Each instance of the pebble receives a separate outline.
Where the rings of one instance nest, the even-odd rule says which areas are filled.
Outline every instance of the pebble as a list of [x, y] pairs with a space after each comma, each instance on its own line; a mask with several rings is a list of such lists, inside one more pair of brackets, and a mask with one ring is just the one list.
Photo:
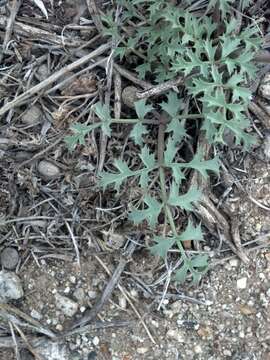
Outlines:
[[78, 301], [82, 303], [84, 301], [85, 297], [85, 293], [83, 289], [84, 288], [77, 288], [73, 293], [74, 298]]
[[127, 301], [125, 297], [124, 296], [120, 296], [119, 299], [119, 305], [122, 309], [126, 309], [127, 305]]
[[56, 330], [61, 331], [63, 331], [63, 326], [61, 324], [57, 324], [56, 326]]
[[245, 289], [247, 285], [247, 279], [248, 278], [244, 277], [237, 280], [237, 288], [240, 289]]
[[96, 336], [95, 336], [92, 341], [92, 342], [94, 346], [98, 346], [100, 341], [98, 337]]
[[93, 300], [97, 298], [97, 292], [92, 290], [91, 290], [86, 294], [88, 294], [88, 298], [91, 300]]
[[197, 354], [198, 354], [202, 353], [202, 349], [200, 345], [196, 345], [194, 348], [194, 352]]
[[183, 343], [185, 342], [185, 339], [181, 331], [177, 330], [169, 329], [171, 330], [168, 330], [167, 334], [166, 334], [168, 338], [175, 340], [178, 342]]
[[76, 277], [74, 276], [70, 276], [70, 278], [69, 279], [72, 284], [75, 284], [76, 282]]
[[138, 349], [137, 347], [137, 352], [138, 354], [142, 354], [142, 355], [148, 352], [150, 350], [146, 347], [139, 347]]
[[66, 294], [69, 294], [70, 290], [70, 287], [66, 287], [64, 290], [65, 295]]
[[42, 341], [41, 341], [39, 345], [34, 347], [34, 349], [38, 356], [44, 360], [66, 360], [71, 359], [70, 352], [68, 348], [65, 344], [58, 342], [54, 342], [47, 339]]
[[39, 123], [42, 116], [42, 112], [39, 106], [35, 105], [34, 105], [27, 109], [22, 116], [21, 120], [24, 124], [29, 125], [33, 125]]
[[67, 297], [57, 294], [55, 296], [57, 308], [63, 312], [63, 314], [69, 317], [71, 317], [75, 315], [75, 314], [78, 310], [78, 304], [72, 300]]
[[42, 314], [40, 314], [37, 310], [33, 309], [30, 314], [31, 316], [32, 317], [37, 320], [41, 320], [42, 318]]
[[124, 88], [122, 92], [122, 100], [125, 105], [131, 108], [134, 108], [134, 104], [137, 100], [137, 96], [136, 94], [138, 90], [136, 87], [132, 86], [128, 86]]
[[49, 75], [49, 73], [48, 66], [44, 64], [40, 65], [36, 73], [37, 78], [41, 81], [46, 80]]
[[16, 249], [11, 247], [7, 247], [9, 248], [5, 248], [1, 253], [0, 260], [1, 258], [1, 265], [6, 269], [11, 270], [15, 269], [19, 261], [19, 255]]
[[239, 263], [238, 259], [231, 259], [229, 262], [232, 268], [233, 267], [237, 267], [239, 264]]
[[6, 302], [10, 300], [17, 300], [23, 297], [24, 293], [20, 279], [15, 273], [2, 271], [0, 273], [0, 302]]
[[60, 176], [60, 171], [58, 167], [52, 163], [46, 160], [43, 160], [39, 162], [38, 167], [38, 171], [42, 177], [46, 180], [51, 180], [56, 178]]

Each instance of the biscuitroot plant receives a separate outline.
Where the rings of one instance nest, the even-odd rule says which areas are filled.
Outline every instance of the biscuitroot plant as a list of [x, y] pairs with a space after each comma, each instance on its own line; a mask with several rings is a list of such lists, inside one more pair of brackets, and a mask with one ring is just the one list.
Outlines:
[[[71, 151], [78, 144], [84, 145], [87, 133], [98, 129], [108, 136], [113, 136], [114, 124], [127, 124], [133, 127], [129, 135], [138, 150], [138, 160], [135, 167], [130, 160], [114, 159], [114, 171], [105, 171], [99, 174], [100, 184], [103, 188], [112, 187], [117, 191], [131, 179], [140, 189], [140, 196], [136, 204], [130, 210], [129, 218], [136, 224], [147, 223], [153, 234], [152, 253], [165, 258], [172, 248], [177, 248], [180, 255], [179, 265], [174, 274], [175, 280], [182, 282], [188, 277], [196, 281], [207, 271], [208, 263], [207, 254], [191, 255], [184, 250], [183, 241], [203, 241], [202, 228], [189, 220], [183, 230], [175, 220], [175, 212], [185, 214], [192, 212], [194, 204], [200, 200], [202, 189], [187, 186], [190, 172], [196, 171], [206, 178], [209, 172], [219, 173], [219, 161], [217, 157], [207, 159], [201, 148], [197, 148], [192, 159], [184, 160], [180, 149], [194, 134], [203, 133], [209, 144], [226, 144], [224, 134], [230, 134], [237, 144], [248, 148], [254, 141], [253, 137], [245, 131], [249, 124], [246, 112], [251, 93], [245, 85], [256, 75], [256, 68], [252, 61], [261, 44], [260, 31], [256, 23], [245, 18], [245, 23], [239, 26], [239, 17], [233, 18], [235, 12], [243, 11], [250, 1], [240, 1], [238, 10], [233, 9], [233, 1], [210, 0], [204, 16], [198, 16], [192, 13], [191, 1], [183, 1], [177, 5], [173, 2], [161, 0], [117, 0], [118, 4], [121, 8], [121, 24], [114, 24], [112, 12], [103, 18], [104, 34], [113, 37], [119, 44], [115, 52], [116, 60], [128, 62], [128, 57], [135, 54], [136, 62], [135, 69], [139, 78], [158, 84], [183, 76], [183, 87], [180, 94], [172, 90], [158, 98], [154, 105], [144, 99], [135, 102], [135, 117], [130, 119], [112, 119], [110, 108], [99, 102], [92, 107], [99, 120], [89, 125], [75, 123], [72, 127], [72, 134], [65, 139]], [[157, 135], [154, 126], [158, 125], [158, 135], [157, 148], [147, 145], [147, 139]], [[213, 8], [218, 17], [218, 22], [212, 15]], [[188, 109], [184, 106], [187, 99], [190, 105]]]

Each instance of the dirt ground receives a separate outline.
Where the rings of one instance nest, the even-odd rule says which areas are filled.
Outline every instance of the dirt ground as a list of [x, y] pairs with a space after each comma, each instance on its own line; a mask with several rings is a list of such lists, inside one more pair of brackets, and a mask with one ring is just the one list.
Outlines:
[[[247, 266], [233, 256], [218, 260], [213, 256], [213, 266], [203, 280], [199, 287], [190, 288], [186, 286], [178, 288], [179, 299], [167, 297], [159, 310], [157, 299], [142, 286], [138, 279], [150, 285], [154, 282], [155, 274], [146, 274], [140, 263], [142, 257], [135, 258], [122, 276], [121, 284], [128, 293], [133, 304], [140, 314], [155, 343], [153, 343], [130, 305], [119, 290], [115, 290], [110, 301], [100, 313], [96, 327], [102, 319], [113, 323], [111, 328], [92, 329], [83, 333], [70, 336], [65, 340], [72, 359], [130, 360], [153, 359], [213, 359], [266, 360], [270, 358], [270, 315], [269, 311], [270, 299], [270, 250], [262, 249], [269, 237], [269, 223], [267, 211], [256, 206], [248, 199], [242, 199], [239, 211], [241, 225], [241, 235], [247, 244], [252, 240], [256, 240], [254, 249], [254, 243], [246, 247], [250, 262]], [[86, 249], [81, 258], [81, 271], [78, 270], [78, 264], [73, 261], [56, 260], [34, 252], [26, 258], [18, 273], [22, 281], [25, 292], [24, 298], [16, 303], [21, 310], [40, 321], [44, 325], [57, 333], [69, 328], [71, 321], [82, 316], [88, 307], [95, 303], [109, 279], [101, 265], [93, 255], [90, 249]], [[253, 196], [259, 200], [260, 196], [269, 195], [269, 166], [255, 160], [248, 175]], [[66, 316], [57, 307], [57, 293], [78, 303], [78, 310], [73, 319]], [[113, 254], [100, 256], [106, 265], [113, 271], [115, 258]], [[5, 349], [1, 358], [8, 360], [17, 359]], [[156, 266], [154, 258], [148, 257], [148, 268]], [[130, 275], [130, 269], [136, 269], [136, 281]]]

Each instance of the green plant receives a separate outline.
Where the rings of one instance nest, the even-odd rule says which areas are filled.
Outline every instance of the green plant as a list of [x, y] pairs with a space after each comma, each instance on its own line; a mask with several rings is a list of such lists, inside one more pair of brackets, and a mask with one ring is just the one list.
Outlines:
[[[135, 69], [141, 79], [150, 79], [158, 84], [182, 74], [186, 92], [181, 98], [176, 92], [170, 91], [153, 107], [161, 113], [157, 121], [159, 128], [157, 151], [150, 149], [145, 142], [146, 137], [151, 137], [149, 122], [152, 118], [153, 106], [142, 100], [135, 102], [136, 119], [113, 119], [110, 114], [110, 109], [98, 102], [93, 108], [100, 122], [89, 125], [75, 124], [72, 129], [74, 133], [66, 139], [69, 148], [73, 149], [77, 143], [84, 144], [85, 134], [99, 127], [110, 137], [113, 123], [133, 124], [130, 137], [138, 147], [140, 163], [135, 169], [126, 161], [118, 159], [114, 161], [114, 171], [99, 174], [101, 186], [105, 189], [110, 185], [117, 191], [130, 178], [135, 179], [142, 195], [130, 212], [130, 219], [136, 224], [147, 222], [154, 234], [161, 213], [164, 219], [164, 236], [153, 235], [154, 244], [151, 248], [152, 253], [165, 258], [169, 250], [176, 246], [179, 250], [182, 262], [175, 274], [175, 280], [183, 282], [189, 274], [196, 282], [207, 269], [208, 260], [206, 255], [188, 256], [182, 244], [185, 240], [202, 241], [203, 237], [200, 226], [195, 226], [190, 220], [183, 231], [178, 229], [173, 216], [173, 208], [179, 208], [183, 212], [192, 212], [194, 203], [200, 200], [201, 189], [191, 187], [185, 191], [187, 178], [191, 170], [198, 171], [205, 179], [210, 171], [218, 173], [219, 169], [218, 157], [205, 161], [203, 150], [198, 148], [191, 160], [185, 161], [179, 157], [179, 146], [190, 139], [190, 129], [196, 125], [205, 135], [210, 144], [225, 144], [224, 133], [229, 132], [234, 136], [236, 144], [243, 144], [246, 148], [255, 141], [245, 130], [249, 125], [249, 121], [245, 114], [251, 94], [245, 85], [257, 72], [252, 60], [261, 43], [258, 26], [252, 23], [240, 28], [237, 19], [227, 16], [232, 10], [233, 0], [213, 0], [209, 2], [207, 13], [213, 8], [219, 9], [222, 22], [215, 23], [210, 16], [198, 17], [189, 11], [189, 1], [182, 1], [182, 6], [176, 6], [171, 2], [163, 0], [118, 0], [117, 3], [122, 6], [122, 24], [118, 27], [114, 22], [111, 14], [104, 17], [105, 35], [111, 36], [120, 42], [115, 54], [121, 61], [133, 52], [137, 55], [138, 63]], [[127, 38], [123, 24], [138, 24], [142, 21], [144, 25], [134, 26], [132, 37]], [[186, 112], [183, 100], [188, 97], [191, 103], [189, 110], [195, 109], [195, 113]], [[250, 2], [246, 0], [241, 2], [242, 11]]]

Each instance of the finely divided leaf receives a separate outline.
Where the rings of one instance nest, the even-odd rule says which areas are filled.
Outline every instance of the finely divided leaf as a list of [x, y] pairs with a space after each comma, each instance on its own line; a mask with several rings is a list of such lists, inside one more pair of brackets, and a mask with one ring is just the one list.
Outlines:
[[158, 221], [158, 217], [162, 209], [163, 205], [154, 198], [148, 195], [144, 197], [144, 201], [147, 206], [147, 208], [143, 210], [133, 210], [130, 214], [130, 219], [136, 224], [138, 224], [143, 221], [146, 220], [151, 228], [154, 228]]
[[123, 182], [125, 180], [129, 177], [134, 175], [137, 173], [135, 173], [129, 169], [128, 165], [123, 161], [119, 159], [118, 159], [114, 161], [115, 168], [116, 167], [119, 171], [119, 173], [112, 173], [102, 172], [100, 175], [100, 183], [102, 186], [104, 190], [105, 190], [108, 185], [115, 184], [114, 188], [118, 191], [119, 191], [120, 186]]
[[111, 136], [111, 130], [110, 125], [112, 121], [110, 114], [109, 106], [108, 106], [104, 104], [104, 106], [99, 100], [93, 107], [93, 109], [97, 116], [100, 118], [101, 122], [101, 128], [105, 135], [110, 136]]
[[182, 195], [179, 195], [179, 186], [174, 182], [173, 182], [171, 187], [168, 201], [169, 205], [174, 206], [178, 206], [185, 210], [190, 211], [194, 210], [193, 209], [193, 203], [194, 203], [200, 200], [201, 196], [201, 191], [195, 187], [191, 187], [188, 191], [188, 192]]
[[171, 90], [167, 96], [167, 102], [162, 102], [160, 105], [163, 110], [173, 118], [176, 117], [176, 116], [181, 108], [181, 102], [176, 93], [172, 91]]
[[149, 112], [153, 110], [153, 107], [150, 105], [146, 105], [146, 99], [142, 99], [140, 100], [135, 102], [135, 108], [138, 118], [142, 120], [143, 118], [144, 120], [145, 115]]
[[184, 127], [181, 122], [178, 118], [173, 118], [167, 126], [166, 131], [167, 132], [173, 132], [173, 140], [176, 142], [180, 142], [182, 139], [186, 134], [185, 128]]
[[73, 124], [71, 127], [72, 132], [73, 130], [73, 134], [65, 137], [65, 141], [70, 151], [74, 150], [78, 144], [83, 145], [85, 144], [85, 136], [90, 132], [96, 128], [100, 126], [100, 124], [94, 124], [88, 125], [77, 123], [79, 124]]
[[167, 253], [173, 246], [176, 241], [176, 239], [174, 238], [157, 236], [153, 238], [155, 239], [153, 240], [157, 243], [156, 244], [150, 247], [150, 250], [153, 255], [159, 256], [163, 258], [166, 258]]
[[156, 162], [154, 153], [150, 153], [150, 151], [147, 145], [146, 145], [142, 148], [141, 153], [140, 155], [139, 155], [142, 161], [148, 170], [152, 170], [156, 166]]
[[178, 237], [177, 236], [177, 240], [184, 241], [188, 240], [199, 241], [203, 240], [203, 236], [200, 225], [199, 224], [196, 228], [193, 224], [190, 220], [189, 220], [186, 228], [182, 234]]
[[170, 138], [168, 139], [166, 149], [164, 153], [164, 162], [167, 167], [170, 167], [173, 161], [178, 150], [176, 143], [172, 137], [168, 137]]
[[204, 155], [202, 150], [198, 149], [192, 160], [188, 163], [185, 164], [185, 168], [186, 167], [192, 168], [200, 172], [203, 177], [207, 179], [207, 171], [212, 171], [216, 173], [220, 172], [219, 171], [219, 162], [217, 157], [209, 160], [204, 160], [203, 157]]
[[130, 136], [134, 141], [136, 145], [138, 145], [142, 146], [143, 142], [143, 137], [141, 136], [148, 133], [148, 132], [147, 128], [140, 122], [138, 122], [133, 128], [131, 132], [130, 131]]

